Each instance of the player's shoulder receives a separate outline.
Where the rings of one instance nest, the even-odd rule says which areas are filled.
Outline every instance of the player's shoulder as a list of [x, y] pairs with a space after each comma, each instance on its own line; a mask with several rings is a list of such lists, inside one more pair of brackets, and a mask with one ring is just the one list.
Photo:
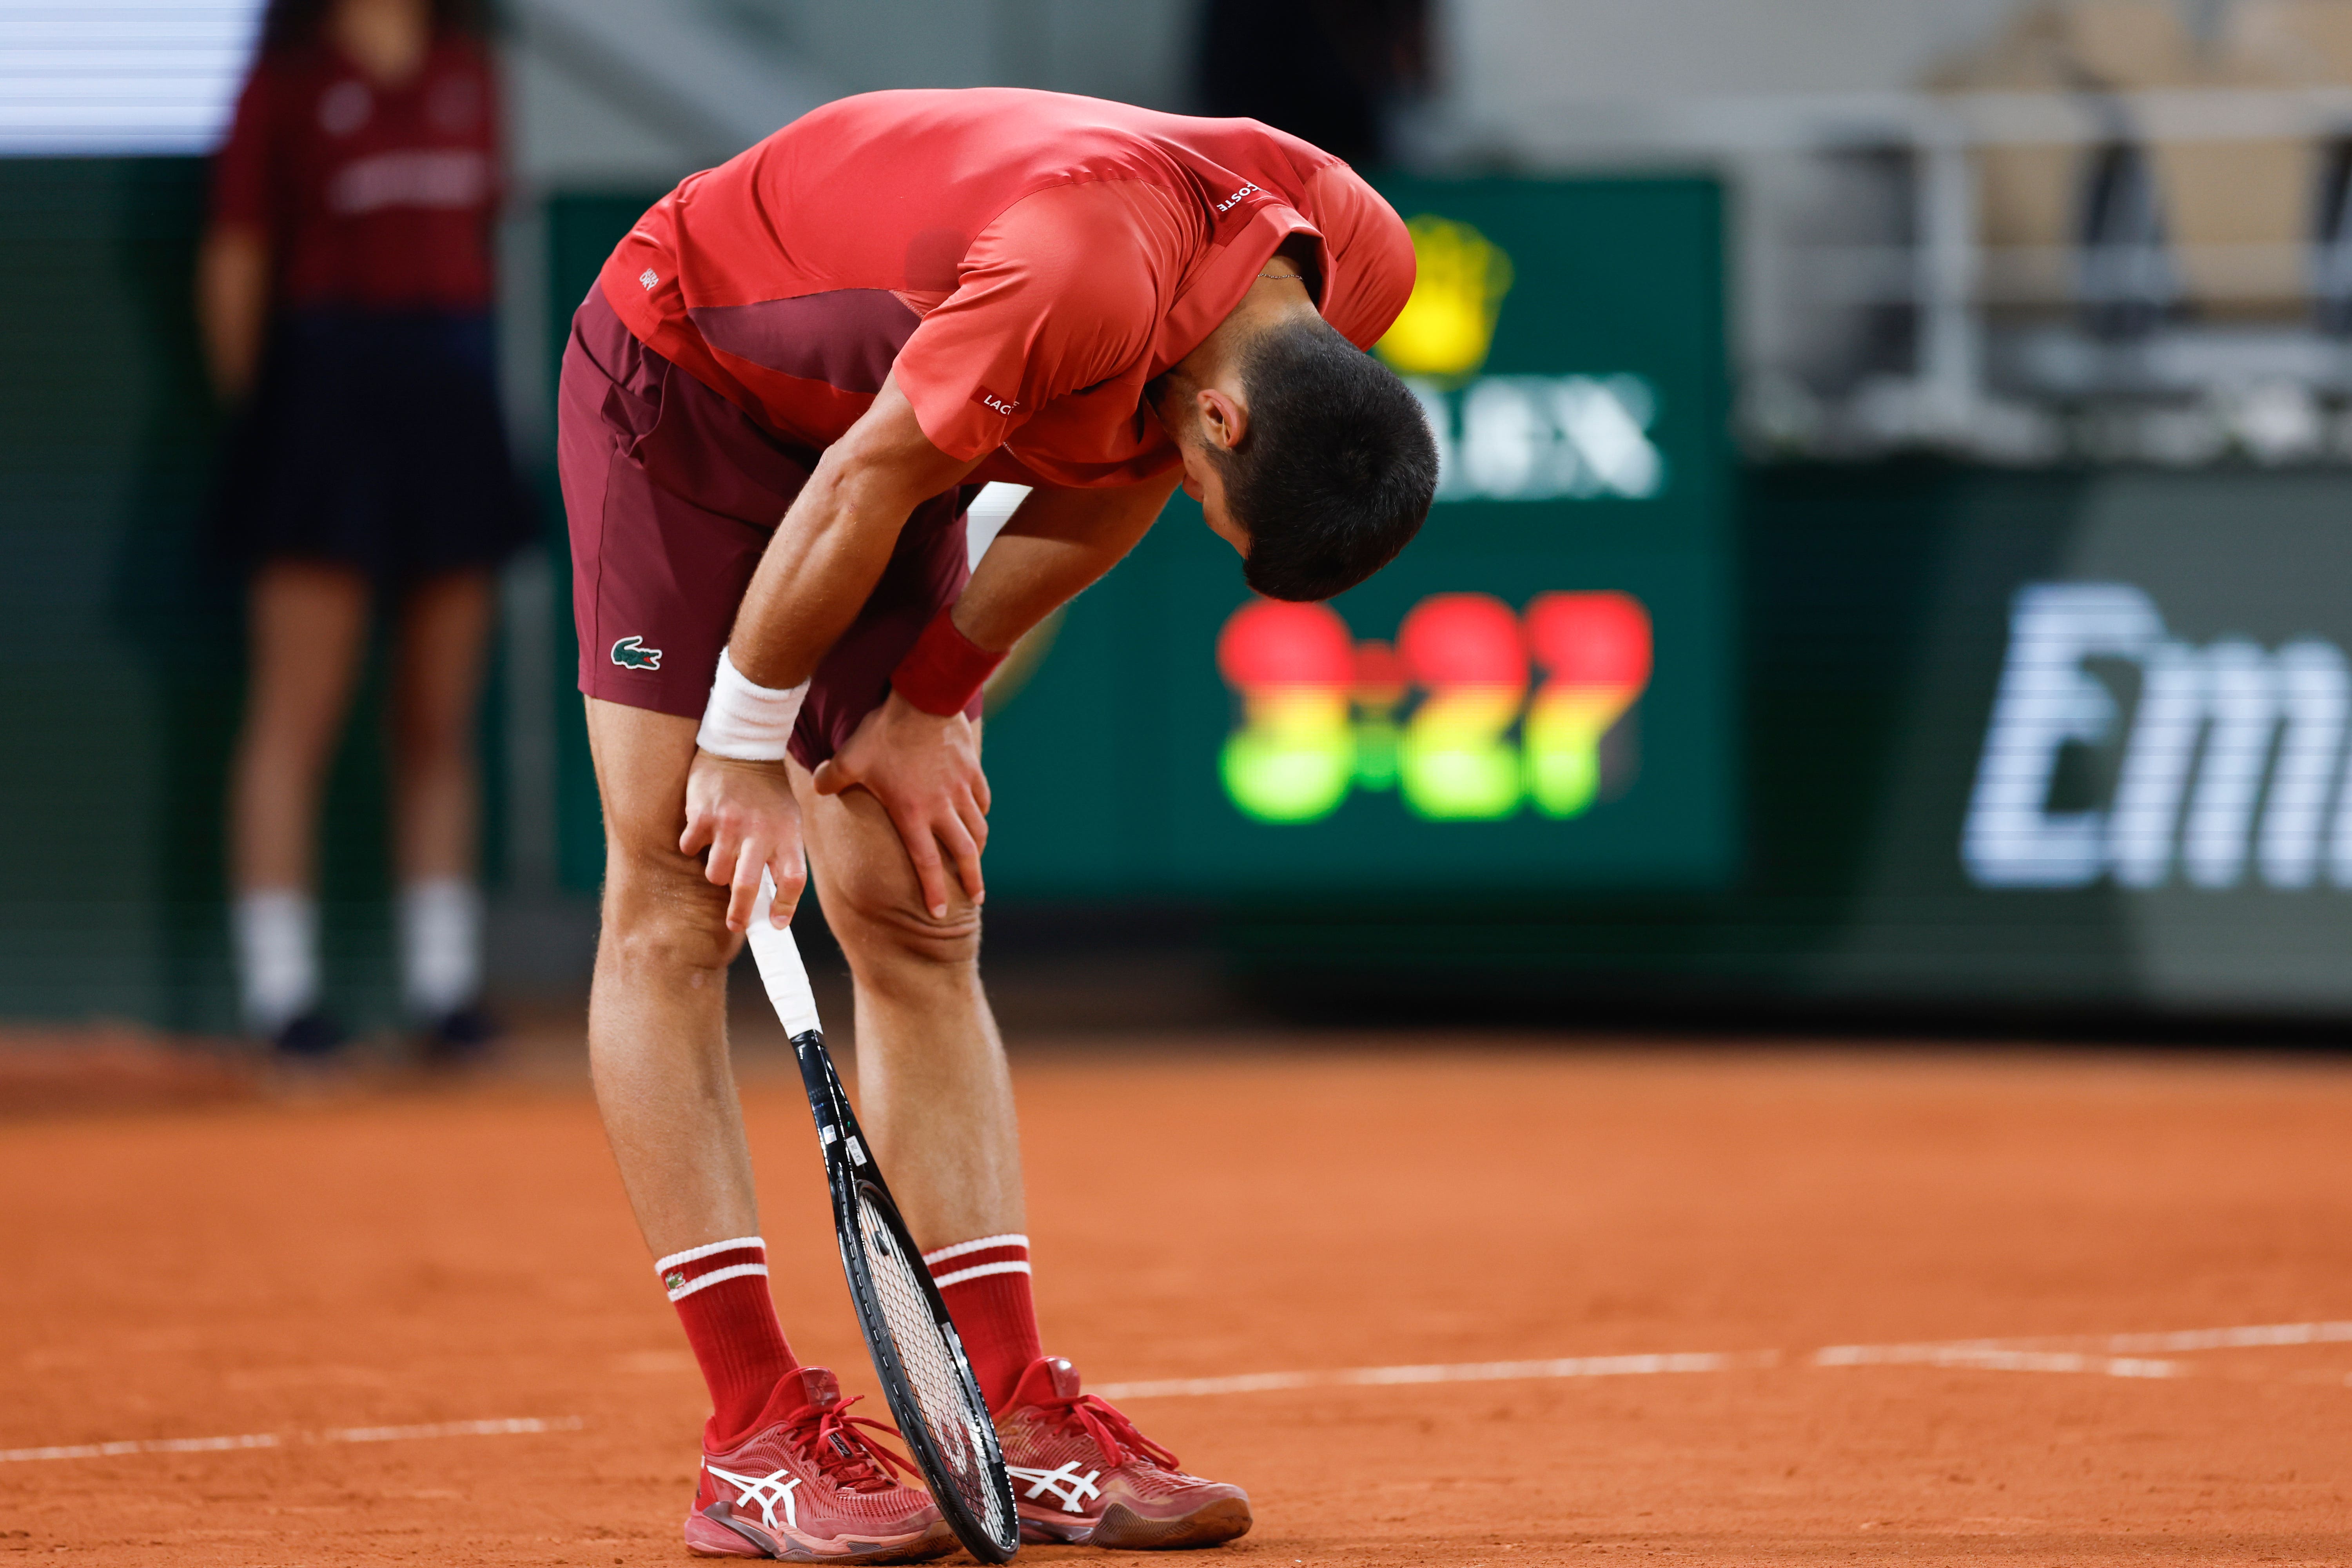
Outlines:
[[1400, 314], [1414, 285], [1417, 265], [1409, 228], [1391, 205], [1346, 163], [1335, 159], [1308, 182], [1305, 198], [1306, 215], [1321, 234], [1334, 273], [1325, 303], [1326, 319], [1360, 347], [1370, 348]]
[[1050, 287], [1066, 309], [1087, 310], [1111, 316], [1154, 319], [1185, 272], [1202, 227], [1195, 210], [1162, 184], [1129, 176], [1063, 179], [1029, 188], [1011, 202], [981, 231], [966, 258], [968, 266], [1014, 270], [1033, 286]]
[[1309, 216], [1321, 226], [1347, 228], [1374, 241], [1411, 247], [1406, 224], [1390, 202], [1349, 163], [1335, 156], [1326, 155], [1320, 164], [1306, 174], [1302, 185]]
[[1055, 244], [1056, 249], [1076, 254], [1099, 247], [1105, 260], [1133, 254], [1133, 247], [1119, 243], [1126, 239], [1159, 240], [1178, 231], [1199, 227], [1193, 207], [1165, 183], [1117, 169], [1099, 172], [1056, 173], [1029, 182], [1012, 195], [987, 227], [1001, 233], [1019, 233], [1033, 242]]

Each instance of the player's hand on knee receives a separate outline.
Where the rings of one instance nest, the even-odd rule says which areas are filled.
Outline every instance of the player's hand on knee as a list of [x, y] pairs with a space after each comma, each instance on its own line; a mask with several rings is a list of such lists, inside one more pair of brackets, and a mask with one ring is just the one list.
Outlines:
[[799, 812], [783, 763], [731, 760], [698, 750], [689, 771], [686, 795], [686, 826], [678, 844], [682, 854], [705, 854], [707, 880], [730, 889], [726, 923], [732, 932], [748, 931], [764, 872], [773, 878], [776, 889], [770, 918], [777, 928], [788, 925], [806, 880]]
[[915, 708], [894, 691], [882, 706], [868, 713], [836, 755], [818, 767], [814, 782], [819, 795], [836, 795], [853, 787], [864, 787], [882, 803], [898, 829], [918, 877], [924, 905], [934, 919], [945, 919], [949, 906], [949, 862], [968, 897], [977, 905], [985, 898], [980, 861], [987, 838], [988, 785], [981, 765], [979, 731], [961, 712], [939, 718]]

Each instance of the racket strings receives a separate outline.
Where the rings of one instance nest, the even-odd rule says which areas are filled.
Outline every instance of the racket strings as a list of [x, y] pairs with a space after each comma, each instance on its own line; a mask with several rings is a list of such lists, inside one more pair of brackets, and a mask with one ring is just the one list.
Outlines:
[[916, 1270], [922, 1266], [908, 1257], [883, 1213], [862, 1189], [858, 1194], [859, 1232], [881, 1311], [936, 1452], [950, 1471], [953, 1488], [965, 1507], [997, 1541], [1011, 1541], [1013, 1531], [998, 1489], [992, 1482], [987, 1447], [978, 1426], [990, 1419], [983, 1409], [977, 1409], [966, 1378], [940, 1332]]

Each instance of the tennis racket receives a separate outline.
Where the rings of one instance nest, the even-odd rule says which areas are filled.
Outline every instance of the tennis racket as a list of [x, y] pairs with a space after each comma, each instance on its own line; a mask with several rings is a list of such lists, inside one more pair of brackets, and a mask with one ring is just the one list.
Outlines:
[[998, 1437], [950, 1317], [867, 1149], [824, 1041], [807, 974], [792, 934], [770, 924], [770, 882], [753, 911], [749, 938], [765, 988], [793, 1046], [816, 1124], [848, 1287], [879, 1380], [901, 1436], [950, 1528], [971, 1555], [983, 1563], [1002, 1563], [1013, 1556], [1019, 1545], [1019, 1521]]

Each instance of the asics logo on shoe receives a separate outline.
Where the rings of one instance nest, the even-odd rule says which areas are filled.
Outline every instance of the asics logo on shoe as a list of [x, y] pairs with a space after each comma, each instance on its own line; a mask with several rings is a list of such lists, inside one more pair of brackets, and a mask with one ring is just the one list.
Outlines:
[[[746, 1477], [725, 1470], [706, 1461], [706, 1468], [714, 1479], [738, 1489], [737, 1508], [756, 1502], [766, 1527], [772, 1531], [797, 1526], [794, 1490], [803, 1484], [803, 1478], [793, 1477], [785, 1480], [786, 1472], [780, 1469], [760, 1478]], [[784, 1521], [779, 1525], [773, 1507], [780, 1500], [784, 1508]]]
[[1062, 1505], [1065, 1512], [1082, 1513], [1082, 1500], [1100, 1496], [1100, 1488], [1096, 1484], [1101, 1473], [1099, 1469], [1090, 1470], [1082, 1478], [1076, 1473], [1078, 1461], [1071, 1460], [1051, 1470], [1007, 1465], [1008, 1474], [1017, 1480], [1032, 1483], [1025, 1496], [1033, 1500], [1050, 1491]]

